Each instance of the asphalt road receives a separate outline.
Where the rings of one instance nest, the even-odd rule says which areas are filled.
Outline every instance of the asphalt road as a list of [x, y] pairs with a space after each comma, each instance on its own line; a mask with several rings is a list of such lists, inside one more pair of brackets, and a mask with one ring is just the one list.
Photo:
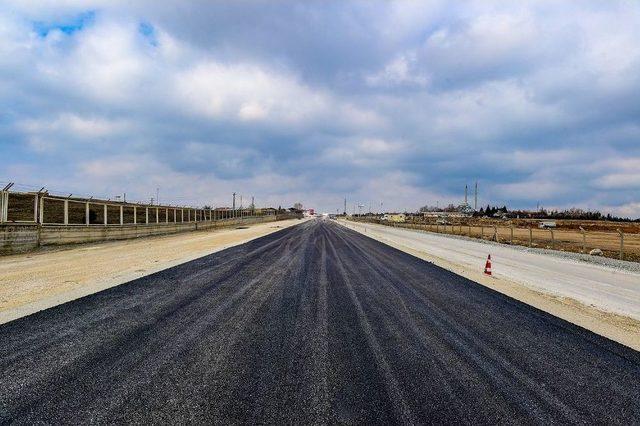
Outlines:
[[310, 221], [256, 240], [0, 326], [0, 422], [33, 423], [268, 423], [272, 424], [345, 423], [373, 424], [406, 423], [608, 423], [631, 424], [640, 422], [640, 354], [454, 274], [327, 221]]

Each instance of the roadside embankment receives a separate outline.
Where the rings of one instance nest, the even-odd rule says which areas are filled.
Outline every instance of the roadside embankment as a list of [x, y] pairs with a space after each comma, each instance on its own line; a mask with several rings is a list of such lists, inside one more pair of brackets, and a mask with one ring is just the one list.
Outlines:
[[[470, 279], [495, 290], [616, 341], [640, 350], [640, 273], [627, 270], [583, 262], [564, 257], [531, 251], [521, 248], [426, 232], [366, 223], [339, 221], [344, 225], [363, 234]], [[488, 254], [492, 255], [493, 277], [483, 275], [483, 268]]]
[[28, 253], [0, 257], [0, 324], [20, 317], [124, 283], [153, 273], [263, 236], [300, 223], [298, 219], [248, 225], [242, 229], [231, 228], [190, 232], [136, 239], [56, 247]]

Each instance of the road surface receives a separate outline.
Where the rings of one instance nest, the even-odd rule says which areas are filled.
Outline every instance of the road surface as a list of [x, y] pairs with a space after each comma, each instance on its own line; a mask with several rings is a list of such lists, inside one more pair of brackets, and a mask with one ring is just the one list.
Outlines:
[[328, 221], [307, 222], [244, 244], [0, 326], [0, 423], [100, 423], [248, 423], [294, 424], [358, 423], [365, 424], [414, 423], [611, 423], [630, 424], [640, 420], [640, 354], [442, 269]]
[[537, 252], [528, 251], [518, 246], [487, 244], [474, 239], [458, 238], [445, 235], [375, 224], [351, 222], [343, 222], [346, 226], [361, 230], [366, 229], [369, 235], [409, 247], [471, 269], [478, 269], [478, 265], [483, 265], [489, 252], [494, 260], [492, 274], [545, 293], [574, 299], [586, 305], [594, 306], [602, 310], [619, 314], [640, 320], [640, 273]]

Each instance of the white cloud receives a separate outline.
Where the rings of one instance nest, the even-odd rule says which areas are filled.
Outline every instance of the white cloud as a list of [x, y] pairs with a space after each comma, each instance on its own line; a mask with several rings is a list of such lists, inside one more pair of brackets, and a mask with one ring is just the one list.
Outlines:
[[[638, 132], [640, 73], [640, 8], [637, 3], [620, 1], [575, 5], [550, 1], [523, 2], [471, 1], [462, 6], [444, 2], [374, 2], [366, 6], [319, 3], [303, 8], [249, 2], [237, 7], [230, 3], [199, 3], [196, 14], [188, 3], [80, 1], [9, 1], [0, 13], [0, 149], [10, 153], [11, 167], [48, 164], [31, 177], [44, 180], [71, 186], [84, 185], [87, 193], [108, 181], [144, 193], [158, 182], [174, 193], [190, 191], [189, 197], [206, 199], [208, 192], [253, 187], [269, 196], [332, 203], [347, 193], [359, 198], [389, 198], [399, 208], [456, 199], [462, 183], [480, 178], [488, 203], [524, 203], [538, 197], [545, 205], [633, 206], [640, 186]], [[94, 17], [73, 32], [64, 26], [91, 10]], [[260, 177], [281, 189], [277, 191], [261, 184]], [[139, 30], [142, 23], [152, 29], [152, 37]], [[122, 175], [133, 175], [141, 184], [125, 180]], [[115, 160], [112, 174], [105, 159]], [[192, 189], [186, 182], [206, 182]]]
[[63, 113], [52, 119], [27, 119], [18, 124], [25, 132], [32, 135], [37, 134], [49, 134], [54, 133], [84, 138], [94, 138], [107, 136], [125, 132], [132, 129], [131, 123], [122, 119], [116, 120], [112, 120], [102, 117], [90, 116], [86, 117], [71, 113]]

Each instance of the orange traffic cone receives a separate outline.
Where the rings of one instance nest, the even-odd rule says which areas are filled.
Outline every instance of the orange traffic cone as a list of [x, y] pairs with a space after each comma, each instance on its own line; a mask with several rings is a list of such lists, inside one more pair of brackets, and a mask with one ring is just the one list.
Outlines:
[[489, 254], [487, 259], [484, 271], [485, 274], [490, 276], [492, 275], [491, 266], [491, 255]]

